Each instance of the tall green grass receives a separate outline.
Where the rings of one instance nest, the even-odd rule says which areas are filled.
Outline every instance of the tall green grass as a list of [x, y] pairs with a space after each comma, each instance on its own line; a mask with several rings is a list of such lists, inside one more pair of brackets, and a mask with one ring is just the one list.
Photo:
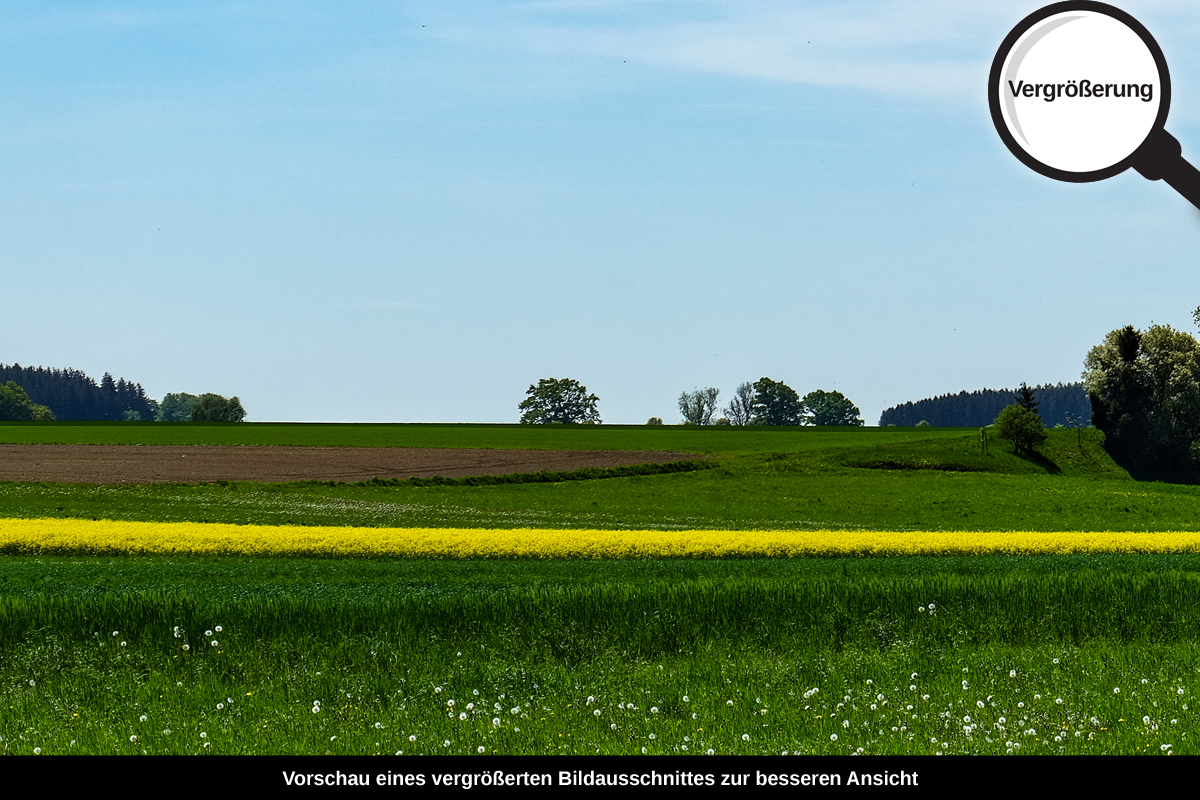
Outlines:
[[251, 752], [592, 753], [773, 753], [1041, 752], [1191, 752], [1196, 719], [1190, 707], [1200, 668], [1194, 648], [1200, 624], [1197, 559], [1176, 557], [1055, 560], [985, 559], [897, 559], [693, 564], [682, 570], [675, 563], [412, 563], [205, 559], [27, 559], [5, 558], [8, 588], [0, 599], [0, 748], [9, 752]]

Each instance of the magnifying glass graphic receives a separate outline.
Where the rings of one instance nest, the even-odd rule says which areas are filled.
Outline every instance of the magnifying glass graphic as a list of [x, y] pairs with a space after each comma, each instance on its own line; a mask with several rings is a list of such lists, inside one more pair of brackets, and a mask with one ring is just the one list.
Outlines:
[[995, 128], [1011, 152], [1024, 164], [1043, 175], [1062, 181], [1084, 183], [1112, 177], [1131, 167], [1149, 180], [1163, 180], [1200, 209], [1200, 172], [1182, 157], [1180, 143], [1164, 129], [1170, 103], [1171, 83], [1163, 52], [1145, 27], [1127, 13], [1104, 3], [1076, 0], [1048, 5], [1025, 18], [1006, 36], [993, 61], [989, 81], [989, 103]]

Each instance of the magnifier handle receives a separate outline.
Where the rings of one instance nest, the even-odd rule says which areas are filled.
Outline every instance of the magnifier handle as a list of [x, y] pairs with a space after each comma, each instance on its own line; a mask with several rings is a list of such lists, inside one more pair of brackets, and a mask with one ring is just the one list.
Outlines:
[[1200, 207], [1200, 171], [1181, 156], [1182, 148], [1177, 139], [1159, 127], [1147, 139], [1135, 154], [1132, 166], [1144, 177], [1150, 180], [1163, 180], [1199, 209]]

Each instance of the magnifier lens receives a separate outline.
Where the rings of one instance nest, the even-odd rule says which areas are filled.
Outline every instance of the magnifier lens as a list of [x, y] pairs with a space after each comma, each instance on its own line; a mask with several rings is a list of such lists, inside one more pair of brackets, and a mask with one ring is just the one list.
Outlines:
[[1098, 4], [1080, 3], [1074, 8], [1045, 16], [1022, 31], [1019, 25], [1002, 48], [992, 72], [993, 113], [1011, 150], [1031, 167], [1059, 180], [1088, 181], [1109, 177], [1130, 165], [1126, 162], [1157, 126], [1164, 124], [1169, 102], [1169, 79], [1160, 50], [1143, 28], [1140, 32], [1111, 14], [1077, 7]]

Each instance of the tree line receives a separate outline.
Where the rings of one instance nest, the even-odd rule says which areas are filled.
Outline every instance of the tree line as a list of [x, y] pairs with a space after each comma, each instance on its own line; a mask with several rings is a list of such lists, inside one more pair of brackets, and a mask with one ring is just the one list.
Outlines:
[[106, 371], [99, 384], [80, 370], [24, 367], [18, 364], [8, 365], [0, 364], [0, 420], [19, 421], [57, 420], [72, 421], [242, 421], [246, 413], [237, 397], [229, 398], [210, 393], [197, 396], [184, 393], [166, 395], [161, 403], [148, 397], [141, 385], [121, 378], [116, 380]]
[[[980, 427], [990, 425], [1004, 408], [1013, 403], [1016, 390], [1004, 389], [983, 389], [968, 393], [964, 390], [956, 395], [948, 394], [892, 407], [881, 413], [879, 426], [915, 426], [922, 422], [938, 427]], [[1048, 426], [1076, 427], [1087, 422], [1092, 415], [1087, 393], [1082, 383], [1038, 385], [1032, 389], [1038, 398], [1042, 422]]]
[[720, 390], [711, 387], [681, 393], [678, 403], [685, 425], [769, 425], [860, 426], [864, 424], [858, 408], [840, 392], [813, 391], [802, 397], [787, 384], [764, 377], [753, 383], [746, 382], [738, 386], [730, 403], [721, 410], [722, 416], [714, 420]]
[[[735, 390], [733, 399], [722, 411], [723, 416], [713, 419], [717, 411], [719, 390], [711, 387], [681, 393], [678, 407], [686, 425], [712, 425], [863, 425], [859, 409], [839, 392], [813, 391], [801, 398], [795, 390], [783, 383], [765, 377], [754, 383], [745, 382]], [[597, 407], [599, 398], [574, 379], [542, 379], [536, 384], [530, 386], [518, 407], [521, 424], [601, 424]], [[663, 424], [660, 417], [651, 417], [647, 424]]]

